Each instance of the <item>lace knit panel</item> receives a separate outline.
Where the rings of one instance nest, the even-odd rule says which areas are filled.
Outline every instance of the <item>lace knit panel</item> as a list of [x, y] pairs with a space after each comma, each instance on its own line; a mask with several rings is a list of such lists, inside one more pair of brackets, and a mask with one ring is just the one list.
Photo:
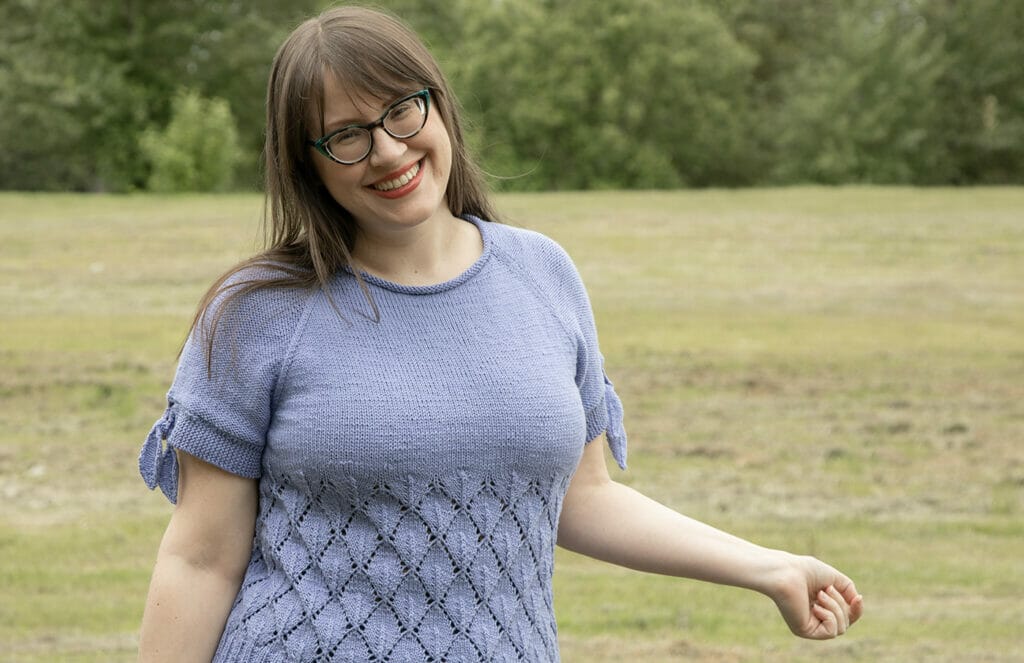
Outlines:
[[227, 652], [239, 651], [237, 642], [283, 648], [286, 661], [558, 661], [551, 588], [554, 540], [561, 503], [569, 478], [561, 476], [543, 480], [511, 474], [500, 478], [460, 473], [445, 477], [427, 478], [410, 476], [366, 486], [319, 479], [312, 486], [303, 476], [267, 475], [261, 483], [261, 510], [254, 554], [246, 580], [230, 616], [216, 660], [237, 660]]

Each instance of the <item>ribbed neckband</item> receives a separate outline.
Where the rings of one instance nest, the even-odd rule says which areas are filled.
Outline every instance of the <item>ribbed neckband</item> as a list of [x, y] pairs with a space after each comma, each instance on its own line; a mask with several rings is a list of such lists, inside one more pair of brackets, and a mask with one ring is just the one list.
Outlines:
[[[471, 215], [463, 215], [462, 219], [476, 226], [481, 235], [483, 246], [482, 252], [478, 259], [466, 270], [454, 278], [446, 281], [435, 284], [414, 286], [396, 283], [361, 270], [360, 275], [367, 284], [395, 292], [410, 295], [429, 295], [444, 292], [460, 286], [475, 276], [483, 267], [491, 255], [491, 239], [488, 227], [489, 223]], [[345, 272], [354, 273], [350, 266], [345, 266]]]

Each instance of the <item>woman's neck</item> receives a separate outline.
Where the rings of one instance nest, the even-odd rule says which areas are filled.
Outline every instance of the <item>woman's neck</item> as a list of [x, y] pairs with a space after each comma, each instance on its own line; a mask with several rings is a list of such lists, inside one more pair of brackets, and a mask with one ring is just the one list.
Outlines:
[[483, 242], [476, 225], [445, 213], [413, 227], [394, 232], [372, 234], [359, 231], [352, 256], [356, 268], [395, 283], [412, 286], [432, 285], [453, 279], [470, 267], [482, 254]]

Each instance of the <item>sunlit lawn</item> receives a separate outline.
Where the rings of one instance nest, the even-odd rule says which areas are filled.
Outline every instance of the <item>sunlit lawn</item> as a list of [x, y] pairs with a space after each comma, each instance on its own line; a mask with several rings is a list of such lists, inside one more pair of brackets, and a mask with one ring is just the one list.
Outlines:
[[[767, 599], [738, 590], [638, 574], [559, 552], [555, 592], [564, 660], [568, 661], [1017, 661], [1024, 631], [1024, 214], [1024, 189], [945, 190], [796, 188], [779, 190], [519, 195], [499, 198], [509, 221], [550, 234], [573, 254], [591, 292], [609, 372], [624, 399], [630, 436], [630, 470], [617, 478], [695, 517], [770, 545], [818, 555], [848, 570], [867, 599], [868, 615], [848, 636], [831, 643], [811, 643], [790, 636]], [[0, 661], [131, 661], [150, 568], [171, 507], [137, 478], [138, 445], [161, 410], [177, 352], [200, 294], [214, 277], [256, 245], [260, 201], [256, 196], [122, 197], [0, 194]]]

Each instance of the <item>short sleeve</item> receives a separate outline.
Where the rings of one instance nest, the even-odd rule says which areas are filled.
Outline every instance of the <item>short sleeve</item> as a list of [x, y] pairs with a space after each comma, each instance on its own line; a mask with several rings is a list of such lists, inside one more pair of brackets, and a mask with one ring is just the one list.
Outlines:
[[571, 311], [572, 319], [571, 323], [576, 332], [577, 347], [576, 380], [586, 417], [586, 439], [588, 443], [604, 432], [614, 458], [621, 469], [626, 469], [627, 439], [623, 421], [624, 415], [621, 401], [605, 372], [603, 355], [600, 351], [596, 326], [589, 297], [580, 275], [568, 255], [559, 246], [558, 257], [562, 263], [557, 270], [560, 291], [558, 299]]
[[212, 350], [207, 361], [208, 334], [219, 304], [216, 300], [204, 320], [193, 329], [183, 349], [172, 385], [167, 396], [167, 408], [144, 441], [139, 458], [140, 472], [150, 490], [159, 487], [171, 503], [177, 502], [178, 472], [175, 448], [237, 475], [254, 479], [260, 477], [262, 454], [273, 413], [273, 397], [291, 333], [295, 327], [292, 312], [296, 302], [288, 302], [280, 291], [261, 290], [240, 296], [224, 309], [216, 328]]

